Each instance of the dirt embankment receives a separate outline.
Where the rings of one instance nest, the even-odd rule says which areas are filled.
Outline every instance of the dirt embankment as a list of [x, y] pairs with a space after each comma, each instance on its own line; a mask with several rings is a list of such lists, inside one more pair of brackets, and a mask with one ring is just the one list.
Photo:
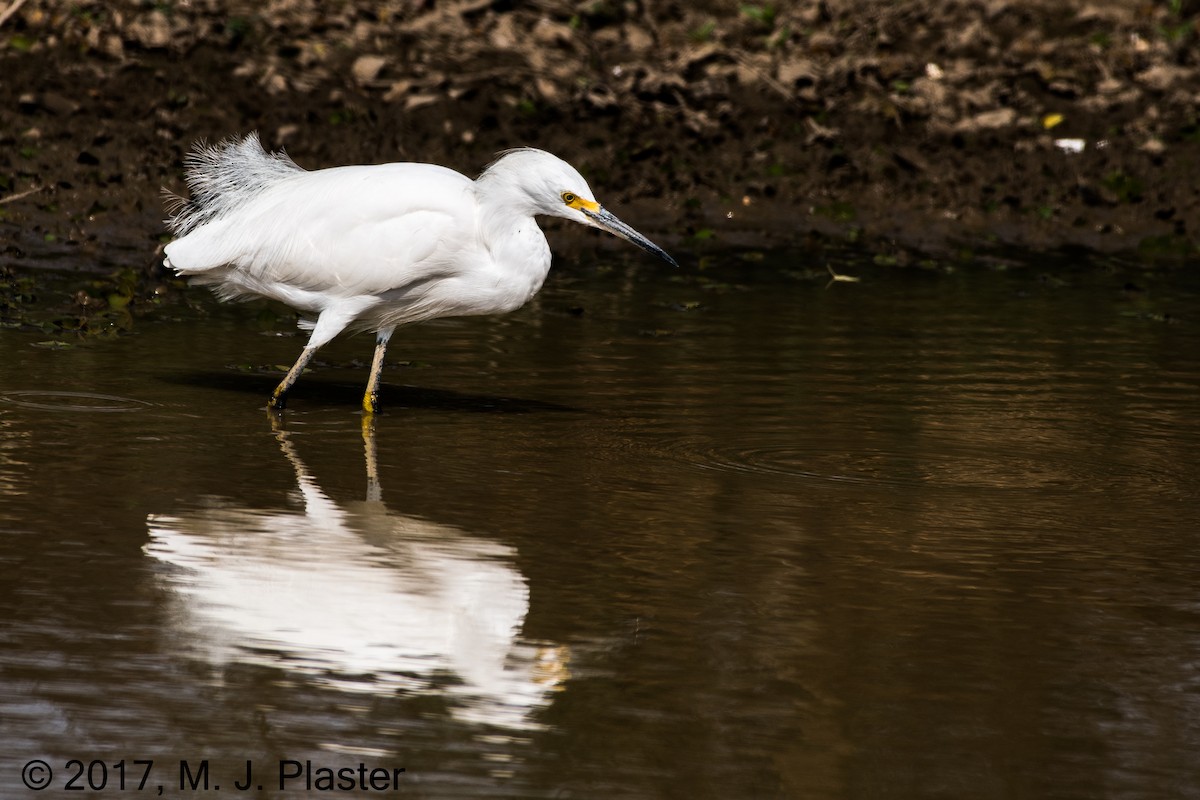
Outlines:
[[313, 0], [72, 3], [10, 0], [0, 31], [0, 264], [80, 262], [152, 265], [163, 230], [160, 186], [180, 188], [181, 159], [193, 141], [258, 129], [269, 146], [283, 146], [305, 167], [390, 160], [435, 160], [474, 175], [499, 149], [528, 144], [554, 151], [577, 165], [609, 206], [676, 251], [741, 241], [784, 246], [814, 235], [862, 237], [938, 253], [1009, 244], [1045, 248], [1068, 246], [1190, 257], [1197, 253], [1200, 200], [1200, 0], [1017, 0], [752, 2], [616, 0], [317, 2]]

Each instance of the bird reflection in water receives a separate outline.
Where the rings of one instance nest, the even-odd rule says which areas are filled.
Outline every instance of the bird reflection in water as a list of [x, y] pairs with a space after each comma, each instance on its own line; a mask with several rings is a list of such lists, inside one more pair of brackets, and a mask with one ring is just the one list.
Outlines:
[[282, 668], [338, 689], [379, 693], [442, 693], [455, 719], [516, 729], [537, 728], [534, 717], [566, 678], [567, 647], [525, 641], [519, 636], [530, 603], [527, 580], [513, 567], [516, 553], [511, 547], [432, 521], [390, 512], [381, 500], [372, 420], [367, 417], [363, 429], [368, 481], [366, 502], [337, 503], [323, 493], [298, 456], [288, 433], [273, 419], [279, 445], [294, 469], [303, 511], [217, 506], [177, 515], [149, 515], [146, 554], [171, 566], [162, 576], [184, 611], [175, 618], [212, 664], [242, 663]]

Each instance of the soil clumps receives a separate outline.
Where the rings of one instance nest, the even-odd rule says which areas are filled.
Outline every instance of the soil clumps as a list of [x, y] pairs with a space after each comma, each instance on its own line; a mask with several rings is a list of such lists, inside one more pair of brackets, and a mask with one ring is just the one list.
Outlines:
[[10, 2], [0, 21], [0, 265], [77, 263], [84, 252], [99, 265], [151, 265], [164, 234], [161, 187], [181, 191], [182, 160], [194, 142], [258, 130], [268, 147], [283, 147], [305, 168], [399, 160], [433, 161], [474, 175], [502, 149], [526, 144], [550, 150], [576, 165], [608, 206], [676, 254], [724, 243], [788, 247], [815, 237], [857, 238], [937, 254], [1011, 246], [1040, 249], [1072, 247], [1188, 258], [1197, 254], [1200, 191], [1200, 2], [1105, 0], [810, 1], [745, 3], [663, 0], [451, 0], [216, 2]]

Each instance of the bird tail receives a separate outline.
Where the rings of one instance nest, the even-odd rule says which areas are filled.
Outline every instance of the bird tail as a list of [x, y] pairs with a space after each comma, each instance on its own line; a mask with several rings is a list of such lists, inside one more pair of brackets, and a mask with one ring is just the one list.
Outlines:
[[191, 196], [189, 200], [166, 191], [170, 217], [165, 223], [178, 238], [206, 223], [223, 216], [279, 182], [304, 172], [284, 151], [269, 153], [263, 149], [256, 131], [243, 137], [226, 139], [214, 145], [199, 142], [185, 160], [186, 180]]

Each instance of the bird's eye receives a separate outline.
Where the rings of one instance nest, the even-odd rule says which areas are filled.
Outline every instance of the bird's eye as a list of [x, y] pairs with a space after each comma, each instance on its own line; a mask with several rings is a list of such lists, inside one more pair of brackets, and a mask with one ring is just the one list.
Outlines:
[[577, 200], [578, 199], [576, 195], [570, 192], [564, 192], [560, 195], [565, 204], [570, 205], [574, 205]]

